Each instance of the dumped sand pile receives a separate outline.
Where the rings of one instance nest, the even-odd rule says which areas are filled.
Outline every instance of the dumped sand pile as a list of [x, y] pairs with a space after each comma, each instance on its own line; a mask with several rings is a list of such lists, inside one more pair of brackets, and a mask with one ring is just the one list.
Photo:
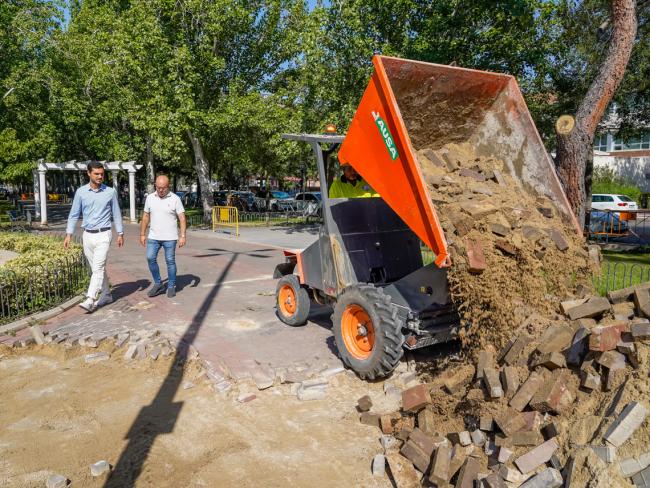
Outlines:
[[[499, 347], [523, 324], [532, 331], [545, 329], [558, 311], [558, 297], [562, 298], [591, 289], [592, 269], [584, 241], [563, 219], [549, 198], [538, 197], [510, 177], [503, 162], [491, 157], [479, 157], [468, 143], [448, 145], [438, 150], [422, 149], [417, 154], [424, 177], [450, 247], [453, 264], [449, 271], [450, 290], [454, 302], [467, 328], [462, 333], [463, 343], [471, 349], [489, 343]], [[526, 323], [526, 317], [534, 317]]]

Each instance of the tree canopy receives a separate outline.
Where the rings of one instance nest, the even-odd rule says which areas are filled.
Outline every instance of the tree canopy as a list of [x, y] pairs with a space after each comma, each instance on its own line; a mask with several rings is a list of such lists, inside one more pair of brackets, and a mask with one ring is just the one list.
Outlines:
[[[554, 143], [553, 124], [558, 115], [574, 112], [595, 74], [607, 34], [608, 2], [604, 0], [470, 0], [333, 0], [312, 6], [301, 0], [5, 0], [0, 5], [0, 181], [29, 179], [34, 162], [42, 157], [52, 161], [98, 159], [150, 161], [153, 167], [198, 175], [202, 187], [213, 176], [234, 185], [247, 175], [283, 176], [299, 174], [305, 164], [310, 165], [307, 148], [279, 139], [283, 132], [322, 131], [326, 123], [335, 123], [344, 133], [372, 70], [371, 57], [377, 53], [514, 74], [518, 79], [542, 136], [550, 148]], [[647, 42], [636, 42], [627, 74], [615, 98], [623, 118], [623, 131], [634, 131], [649, 116], [648, 88], [650, 53]], [[647, 7], [639, 7], [638, 40], [647, 37]]]

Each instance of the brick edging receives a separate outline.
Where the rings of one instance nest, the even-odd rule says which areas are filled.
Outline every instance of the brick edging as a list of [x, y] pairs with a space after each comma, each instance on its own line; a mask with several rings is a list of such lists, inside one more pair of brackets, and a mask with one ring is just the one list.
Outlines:
[[51, 309], [33, 314], [13, 322], [0, 326], [0, 335], [4, 335], [9, 333], [18, 331], [28, 327], [32, 322], [48, 320], [55, 317], [76, 305], [82, 301], [85, 295], [80, 294], [58, 305]]

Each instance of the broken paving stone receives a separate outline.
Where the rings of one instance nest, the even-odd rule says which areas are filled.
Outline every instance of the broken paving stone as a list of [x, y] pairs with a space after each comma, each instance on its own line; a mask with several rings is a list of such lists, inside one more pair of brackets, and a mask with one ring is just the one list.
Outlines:
[[195, 387], [195, 384], [191, 382], [188, 381], [183, 383], [182, 388], [185, 390], [190, 389]]
[[601, 378], [598, 374], [587, 371], [581, 371], [580, 375], [581, 377], [581, 387], [590, 390], [600, 390], [601, 382]]
[[483, 272], [487, 267], [484, 253], [480, 241], [471, 239], [468, 239], [466, 245], [466, 252], [468, 260], [468, 268], [469, 272], [475, 274], [479, 274]]
[[159, 346], [155, 346], [150, 352], [150, 357], [155, 361], [159, 357], [161, 352], [161, 348]]
[[504, 239], [496, 239], [494, 242], [496, 248], [503, 252], [504, 254], [511, 255], [515, 255], [517, 252], [517, 248], [510, 242]]
[[410, 461], [420, 472], [425, 473], [429, 467], [431, 459], [431, 453], [427, 454], [413, 441], [409, 438], [400, 450], [400, 453]]
[[650, 488], [650, 468], [647, 468], [633, 476], [632, 480], [634, 484], [637, 488]]
[[560, 309], [562, 313], [566, 315], [570, 309], [583, 304], [589, 299], [587, 298], [581, 298], [579, 299], [575, 299], [562, 301], [560, 304]]
[[36, 325], [30, 327], [30, 331], [37, 345], [44, 345], [45, 343], [45, 337], [40, 326]]
[[360, 417], [360, 422], [365, 425], [368, 425], [374, 427], [379, 427], [379, 423], [380, 415], [375, 413], [367, 412], [363, 412]]
[[299, 387], [297, 393], [297, 398], [302, 401], [322, 400], [326, 398], [327, 392], [326, 388], [307, 388]]
[[544, 376], [537, 372], [532, 372], [526, 381], [522, 385], [509, 402], [509, 405], [514, 409], [521, 412], [528, 404], [534, 395], [540, 388], [544, 382]]
[[525, 421], [525, 426], [520, 430], [525, 431], [539, 431], [541, 423], [543, 422], [543, 416], [539, 412], [535, 411], [531, 411], [529, 412], [523, 412], [522, 415]]
[[542, 428], [541, 431], [546, 441], [547, 440], [548, 440], [559, 435], [559, 433], [555, 424], [555, 423], [552, 422]]
[[489, 395], [492, 398], [499, 398], [503, 396], [503, 389], [500, 381], [498, 372], [494, 368], [486, 367], [483, 373], [483, 380]]
[[494, 361], [494, 357], [492, 352], [488, 350], [480, 350], [476, 370], [476, 379], [482, 379], [483, 377], [485, 368], [493, 366]]
[[118, 335], [116, 339], [115, 346], [117, 348], [121, 348], [126, 342], [129, 338], [129, 333], [125, 333], [121, 334], [118, 334]]
[[52, 474], [47, 478], [46, 483], [46, 488], [64, 488], [68, 486], [68, 479], [60, 474]]
[[536, 368], [534, 367], [543, 366], [552, 371], [553, 370], [566, 367], [566, 360], [564, 355], [558, 352], [548, 352], [540, 356], [532, 363], [531, 367]]
[[512, 450], [505, 446], [501, 446], [499, 449], [498, 460], [499, 463], [505, 463], [510, 459], [513, 454]]
[[431, 404], [432, 402], [428, 386], [423, 384], [412, 387], [402, 392], [402, 407], [405, 412], [416, 412], [423, 408], [428, 404]]
[[486, 441], [486, 437], [484, 433], [480, 430], [478, 429], [471, 432], [471, 439], [474, 444], [479, 447], [485, 446], [484, 445]]
[[135, 357], [137, 350], [138, 346], [135, 344], [133, 344], [128, 347], [124, 357], [127, 360], [133, 360]]
[[603, 461], [607, 463], [613, 463], [616, 459], [616, 449], [611, 446], [591, 446], [591, 448], [598, 457]]
[[539, 432], [531, 431], [517, 431], [512, 434], [509, 438], [509, 440], [513, 446], [531, 446], [538, 445], [542, 440], [541, 436]]
[[498, 209], [493, 205], [488, 202], [484, 201], [479, 201], [469, 200], [461, 203], [460, 205], [461, 209], [471, 216], [475, 218], [480, 219], [490, 214], [497, 212]]
[[85, 363], [91, 364], [103, 361], [108, 360], [110, 356], [107, 352], [99, 352], [95, 353], [87, 354], [84, 358]]
[[549, 378], [537, 391], [530, 401], [531, 408], [540, 412], [550, 412], [560, 414], [564, 412], [573, 402], [575, 398], [573, 393], [568, 386], [567, 381], [563, 375], [555, 378]]
[[436, 432], [435, 417], [433, 412], [427, 408], [421, 410], [418, 414], [418, 426], [421, 430], [427, 434], [432, 435]]
[[545, 217], [548, 218], [552, 218], [553, 216], [553, 212], [551, 208], [545, 207], [538, 207], [538, 211]]
[[560, 231], [556, 229], [550, 229], [548, 232], [549, 236], [555, 244], [559, 251], [566, 251], [569, 246], [566, 240]]
[[501, 381], [504, 387], [507, 398], [511, 398], [516, 392], [519, 387], [519, 377], [517, 372], [515, 368], [511, 366], [505, 366], [501, 373]]
[[490, 415], [482, 415], [480, 418], [479, 423], [480, 429], [484, 431], [491, 432], [494, 430], [494, 421], [492, 416]]
[[512, 230], [508, 227], [497, 223], [492, 223], [494, 224], [490, 224], [490, 231], [496, 235], [503, 237], [507, 236], [510, 232]]
[[357, 400], [357, 407], [360, 412], [366, 412], [370, 410], [372, 406], [372, 401], [369, 395], [365, 395]]
[[483, 486], [486, 486], [488, 488], [507, 488], [508, 485], [506, 483], [497, 473], [490, 474], [482, 480]]
[[516, 362], [526, 346], [532, 341], [531, 337], [526, 334], [522, 333], [516, 339], [505, 355], [503, 357], [503, 362], [508, 365], [512, 365]]
[[481, 467], [480, 462], [476, 458], [472, 457], [468, 457], [461, 469], [457, 479], [456, 488], [473, 488], [474, 486], [475, 480], [477, 480], [479, 471]]
[[237, 400], [240, 403], [247, 403], [257, 398], [256, 395], [250, 392], [243, 392], [238, 395]]
[[603, 352], [615, 349], [621, 338], [621, 331], [620, 326], [612, 325], [610, 326], [601, 326], [595, 327], [591, 330], [591, 334], [589, 337], [589, 350]]
[[450, 447], [446, 445], [441, 445], [435, 452], [431, 466], [429, 480], [433, 484], [438, 487], [446, 486], [449, 479], [449, 473], [452, 451]]
[[372, 472], [373, 476], [384, 476], [385, 472], [386, 459], [384, 455], [378, 454], [374, 456], [372, 464]]
[[91, 475], [94, 477], [98, 477], [110, 472], [110, 464], [104, 460], [100, 460], [90, 466]]
[[386, 435], [392, 434], [393, 432], [392, 420], [390, 415], [381, 415], [379, 421], [380, 428], [383, 434]]
[[144, 344], [138, 344], [136, 347], [136, 359], [145, 359], [146, 357], [146, 348]]
[[523, 474], [526, 474], [549, 461], [551, 457], [559, 447], [556, 439], [554, 438], [548, 440], [534, 448], [525, 454], [514, 460], [515, 464]]
[[465, 168], [460, 169], [460, 170], [458, 174], [461, 176], [471, 178], [479, 182], [483, 182], [486, 181], [486, 177], [482, 174], [478, 172], [471, 169]]
[[566, 354], [566, 360], [567, 364], [577, 366], [581, 364], [585, 357], [588, 351], [589, 336], [590, 332], [586, 327], [580, 326], [573, 337], [571, 345]]
[[590, 318], [597, 317], [611, 310], [611, 306], [609, 300], [603, 297], [591, 297], [588, 301], [581, 305], [572, 308], [568, 311], [568, 315], [571, 320], [576, 320], [582, 318]]
[[421, 486], [420, 481], [420, 476], [415, 469], [412, 463], [399, 454], [395, 453], [386, 454], [386, 458], [390, 471], [390, 473], [398, 488], [416, 488]]
[[642, 317], [650, 318], [650, 289], [646, 288], [636, 288], [634, 292], [634, 302], [637, 310], [637, 314]]
[[558, 488], [562, 486], [564, 482], [561, 474], [556, 468], [546, 468], [546, 469], [521, 485], [520, 488]]
[[611, 370], [625, 369], [626, 361], [625, 355], [615, 350], [611, 350], [602, 353], [600, 357], [597, 359], [597, 363]]
[[[255, 383], [258, 390], [262, 390], [267, 389], [273, 386], [275, 379], [274, 375], [270, 375], [266, 373], [266, 372], [259, 368], [254, 368], [251, 373], [252, 378]], [[316, 386], [317, 383], [311, 384], [307, 383], [314, 380], [306, 380], [301, 383], [301, 388], [306, 389], [310, 388], [312, 386]], [[322, 381], [318, 384], [323, 384], [327, 385], [327, 381], [323, 379], [324, 383]]]
[[536, 350], [543, 354], [563, 351], [569, 347], [575, 334], [574, 330], [568, 324], [553, 324], [545, 330], [539, 340], [539, 344]]
[[632, 477], [647, 468], [650, 464], [650, 457], [647, 453], [636, 458], [628, 458], [619, 460], [619, 468], [623, 477], [627, 478]]
[[519, 412], [511, 409], [507, 409], [494, 419], [500, 430], [507, 436], [509, 436], [523, 428], [526, 424], [525, 417]]
[[608, 429], [603, 437], [604, 440], [616, 447], [620, 446], [631, 437], [634, 433], [643, 423], [648, 413], [647, 409], [643, 404], [633, 401], [626, 405], [621, 413]]
[[631, 331], [632, 337], [636, 340], [643, 340], [650, 339], [650, 323], [633, 323], [631, 326]]

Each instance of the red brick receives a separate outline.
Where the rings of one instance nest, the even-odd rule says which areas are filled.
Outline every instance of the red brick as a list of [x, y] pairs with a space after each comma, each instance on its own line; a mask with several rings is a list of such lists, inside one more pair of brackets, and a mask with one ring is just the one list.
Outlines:
[[539, 466], [549, 461], [554, 453], [559, 447], [556, 438], [552, 438], [536, 447], [530, 451], [516, 459], [515, 464], [524, 475], [532, 471]]
[[425, 383], [421, 385], [418, 385], [403, 391], [402, 394], [402, 407], [404, 411], [411, 412], [416, 412], [423, 408], [428, 404], [432, 404], [429, 388]]
[[478, 274], [482, 273], [487, 267], [484, 253], [480, 242], [477, 240], [468, 239], [466, 243], [466, 251], [468, 259], [469, 272], [471, 273]]
[[530, 401], [533, 396], [542, 385], [544, 381], [544, 375], [533, 371], [528, 378], [509, 402], [510, 406], [516, 410], [521, 412]]
[[522, 430], [525, 431], [538, 431], [543, 421], [543, 416], [539, 412], [535, 411], [531, 411], [529, 412], [523, 412], [522, 415], [526, 423]]
[[568, 387], [564, 377], [560, 376], [556, 378], [549, 378], [539, 389], [532, 398], [530, 402], [531, 408], [540, 412], [546, 412], [561, 413], [567, 409], [574, 401], [574, 396], [572, 392]]
[[495, 242], [495, 247], [504, 253], [510, 255], [514, 255], [517, 253], [517, 249], [513, 244], [508, 241], [504, 239], [496, 239]]
[[555, 229], [551, 229], [547, 232], [555, 244], [559, 251], [565, 251], [569, 247], [567, 242], [562, 233]]
[[616, 347], [621, 338], [621, 330], [620, 325], [613, 325], [611, 326], [601, 326], [593, 328], [589, 337], [589, 349], [593, 351], [598, 351], [602, 352], [616, 349]]

